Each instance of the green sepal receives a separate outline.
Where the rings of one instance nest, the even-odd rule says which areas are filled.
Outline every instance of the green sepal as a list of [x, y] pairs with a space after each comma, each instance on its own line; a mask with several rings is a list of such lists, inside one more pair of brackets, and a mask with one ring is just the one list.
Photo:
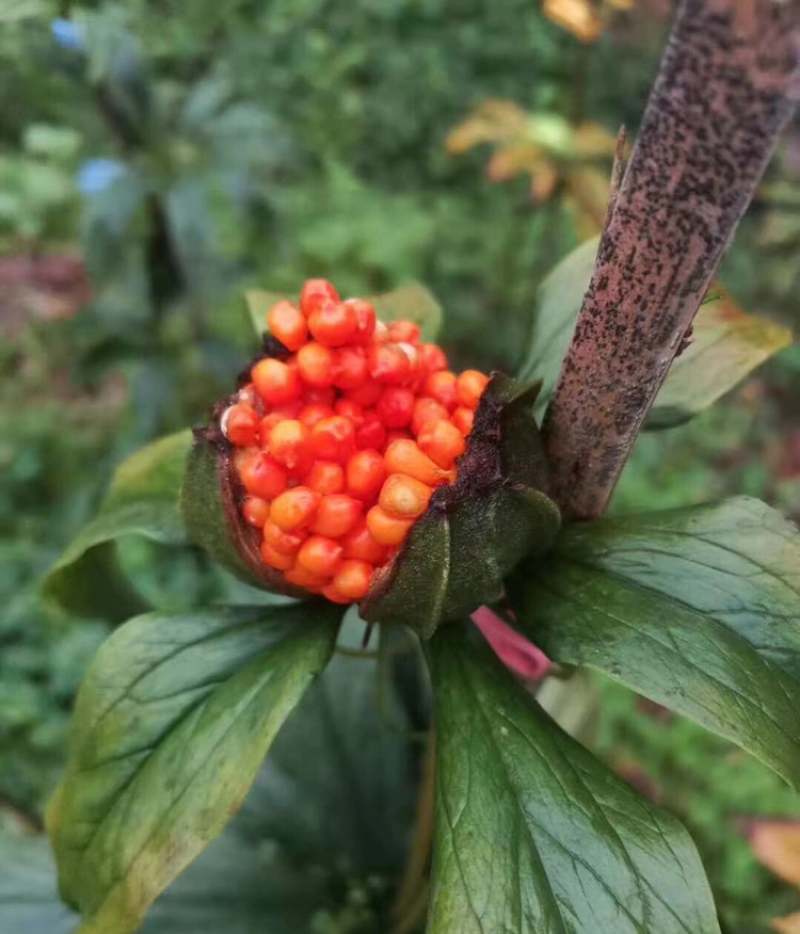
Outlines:
[[215, 561], [245, 583], [260, 589], [296, 597], [309, 596], [306, 592], [288, 584], [280, 573], [265, 564], [259, 550], [259, 532], [244, 521], [239, 508], [244, 492], [232, 463], [233, 449], [218, 427], [220, 413], [228, 405], [226, 401], [218, 406], [209, 429], [196, 430], [194, 443], [190, 452], [180, 496], [180, 509], [189, 540], [207, 551]]
[[495, 602], [503, 595], [505, 578], [525, 555], [534, 559], [551, 548], [560, 527], [560, 512], [548, 495], [548, 472], [538, 428], [530, 410], [542, 383], [521, 384], [496, 372], [481, 400], [465, 454], [459, 459], [457, 481], [437, 489], [425, 514], [414, 525], [396, 558], [379, 573], [374, 586], [361, 606], [361, 615], [369, 621], [407, 625], [428, 639], [441, 624], [464, 616], [482, 604]]

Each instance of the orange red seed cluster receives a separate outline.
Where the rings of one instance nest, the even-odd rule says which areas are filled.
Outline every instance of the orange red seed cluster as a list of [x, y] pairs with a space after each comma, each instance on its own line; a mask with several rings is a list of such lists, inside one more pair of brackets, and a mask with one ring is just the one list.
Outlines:
[[221, 418], [222, 431], [236, 449], [233, 461], [246, 494], [240, 509], [246, 522], [261, 531], [261, 557], [290, 583], [343, 604], [363, 599], [370, 587], [374, 571], [391, 559], [417, 518], [425, 512], [435, 487], [455, 480], [457, 459], [464, 451], [476, 408], [489, 378], [472, 369], [457, 376], [448, 370], [447, 357], [437, 345], [421, 342], [419, 327], [408, 321], [379, 322], [370, 303], [359, 298], [342, 301], [331, 283], [317, 278], [304, 284], [298, 307], [288, 301], [278, 302], [268, 313], [267, 324], [273, 336], [291, 352], [287, 359], [263, 358], [252, 366], [250, 379]]

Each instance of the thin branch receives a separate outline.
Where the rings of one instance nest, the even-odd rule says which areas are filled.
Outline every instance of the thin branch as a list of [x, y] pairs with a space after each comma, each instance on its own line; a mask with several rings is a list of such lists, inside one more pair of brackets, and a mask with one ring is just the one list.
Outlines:
[[553, 470], [555, 493], [564, 513], [571, 518], [593, 519], [603, 513], [634, 441], [740, 219], [751, 200], [783, 127], [791, 117], [800, 89], [800, 0], [684, 0], [662, 59], [637, 142], [603, 234], [590, 286], [543, 426], [545, 441]]

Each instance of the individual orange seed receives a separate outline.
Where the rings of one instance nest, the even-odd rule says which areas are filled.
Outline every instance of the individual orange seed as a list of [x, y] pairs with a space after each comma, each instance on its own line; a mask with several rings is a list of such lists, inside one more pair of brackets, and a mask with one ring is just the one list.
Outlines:
[[351, 531], [362, 514], [363, 508], [363, 503], [346, 494], [334, 493], [322, 497], [318, 505], [314, 520], [310, 527], [310, 531], [315, 534], [337, 539]]
[[384, 546], [397, 546], [402, 543], [414, 523], [413, 519], [400, 518], [387, 512], [379, 504], [371, 508], [367, 514], [367, 526], [370, 534], [375, 541]]
[[421, 449], [417, 442], [409, 439], [401, 439], [392, 442], [387, 448], [384, 457], [385, 469], [391, 474], [406, 475], [428, 486], [434, 486], [452, 482], [455, 478], [455, 473], [450, 470], [444, 470], [425, 453]]
[[335, 589], [350, 601], [360, 600], [367, 594], [372, 580], [373, 566], [365, 561], [354, 560], [344, 560], [333, 578], [332, 584]]
[[418, 435], [418, 444], [422, 451], [441, 468], [446, 469], [452, 468], [456, 459], [463, 454], [466, 448], [466, 442], [462, 434], [454, 424], [444, 418], [426, 423]]
[[256, 363], [251, 372], [252, 381], [262, 399], [271, 405], [279, 405], [298, 399], [301, 393], [301, 385], [297, 373], [285, 363], [273, 358], [263, 358]]
[[298, 486], [287, 490], [278, 496], [271, 504], [270, 517], [275, 524], [285, 532], [293, 532], [307, 525], [312, 521], [320, 499], [320, 494], [303, 486]]
[[322, 577], [330, 577], [338, 571], [342, 561], [343, 548], [338, 542], [329, 537], [318, 535], [311, 535], [303, 544], [297, 554], [297, 565], [312, 574]]
[[433, 492], [432, 488], [416, 478], [398, 473], [389, 475], [382, 488], [379, 498], [379, 505], [388, 513], [399, 518], [410, 519], [416, 519], [425, 512]]
[[461, 405], [472, 409], [476, 408], [485, 389], [489, 381], [488, 377], [482, 373], [476, 370], [466, 370], [459, 375], [456, 382], [457, 388], [458, 399]]
[[267, 324], [271, 333], [289, 350], [296, 351], [306, 342], [308, 334], [308, 325], [305, 317], [290, 301], [284, 300], [271, 307], [267, 315]]

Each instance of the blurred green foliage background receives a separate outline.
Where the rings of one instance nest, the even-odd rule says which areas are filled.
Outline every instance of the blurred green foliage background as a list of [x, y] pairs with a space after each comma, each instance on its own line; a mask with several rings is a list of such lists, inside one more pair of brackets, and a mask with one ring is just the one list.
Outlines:
[[[483, 100], [505, 98], [537, 116], [601, 123], [613, 137], [622, 123], [635, 135], [671, 13], [669, 0], [647, 0], [614, 15], [599, 42], [584, 45], [543, 16], [536, 0], [360, 0], [346, 4], [325, 0], [196, 0], [189, 4], [151, 0], [77, 6], [45, 0], [9, 0], [0, 7], [0, 778], [0, 809], [36, 825], [60, 766], [70, 706], [80, 675], [106, 629], [100, 621], [69, 619], [39, 598], [36, 581], [92, 510], [115, 463], [144, 440], [199, 419], [245, 362], [251, 345], [240, 290], [251, 285], [294, 292], [306, 276], [329, 276], [345, 294], [372, 294], [417, 279], [437, 293], [448, 315], [444, 340], [456, 363], [513, 369], [523, 354], [542, 275], [583, 237], [562, 179], [543, 203], [533, 202], [527, 177], [492, 185], [485, 179], [486, 147], [456, 157], [446, 150], [447, 133]], [[728, 932], [764, 931], [770, 916], [800, 907], [800, 898], [756, 865], [736, 821], [757, 814], [800, 815], [800, 804], [763, 768], [686, 723], [663, 720], [611, 685], [604, 685], [599, 745], [608, 760], [686, 820], [706, 860]], [[628, 512], [695, 502], [734, 491], [759, 496], [800, 518], [800, 348], [794, 346], [721, 404], [684, 427], [643, 436], [626, 471], [613, 508]], [[800, 125], [791, 128], [723, 269], [722, 280], [743, 307], [799, 327], [800, 309]], [[210, 599], [223, 587], [199, 555], [153, 557], [151, 547], [131, 544], [124, 557], [143, 589], [174, 608]]]

